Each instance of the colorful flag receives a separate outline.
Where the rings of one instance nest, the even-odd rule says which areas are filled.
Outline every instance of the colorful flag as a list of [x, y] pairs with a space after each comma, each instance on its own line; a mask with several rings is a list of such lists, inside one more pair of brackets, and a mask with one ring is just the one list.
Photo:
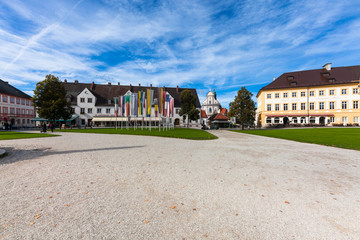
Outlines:
[[125, 98], [126, 112], [126, 116], [130, 116], [130, 105], [131, 97], [130, 95], [126, 95]]
[[156, 97], [154, 100], [155, 115], [156, 118], [158, 115], [158, 100]]
[[158, 98], [159, 96], [159, 104], [158, 102], [159, 106], [159, 111], [160, 115], [161, 115], [163, 111], [162, 104], [162, 98], [163, 94], [162, 93], [163, 89], [161, 88], [159, 88], [158, 94], [159, 94]]
[[115, 116], [118, 117], [119, 103], [119, 98], [118, 97], [114, 97], [115, 111]]
[[140, 90], [138, 93], [138, 116], [142, 116], [142, 93]]

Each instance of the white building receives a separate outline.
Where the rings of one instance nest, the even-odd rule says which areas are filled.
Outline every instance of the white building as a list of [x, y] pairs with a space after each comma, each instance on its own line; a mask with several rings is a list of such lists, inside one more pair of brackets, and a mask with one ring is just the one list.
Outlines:
[[[130, 118], [124, 117], [115, 117], [114, 97], [122, 96], [131, 93], [136, 93], [150, 89], [154, 90], [154, 98], [158, 98], [159, 88], [150, 86], [135, 86], [129, 85], [125, 86], [118, 83], [118, 85], [113, 85], [109, 82], [107, 85], [91, 83], [80, 83], [77, 81], [70, 83], [65, 80], [63, 83], [67, 92], [67, 98], [71, 103], [74, 112], [77, 117], [73, 123], [79, 126], [115, 126], [116, 121], [118, 125], [128, 122], [130, 119], [130, 124], [134, 125], [135, 123], [138, 125], [144, 123], [147, 125], [157, 126], [161, 122], [166, 120], [159, 117], [161, 116], [155, 117], [155, 109], [153, 105], [151, 117], [139, 117], [131, 116]], [[176, 126], [183, 126], [187, 123], [187, 119], [183, 120], [183, 117], [179, 115], [180, 107], [181, 109], [180, 96], [181, 92], [186, 89], [177, 87], [176, 88], [162, 87], [174, 100], [174, 118], [167, 118], [167, 123], [173, 124]], [[187, 89], [191, 91], [196, 98], [196, 107], [200, 113], [201, 108], [196, 89]], [[201, 119], [190, 122], [190, 127], [201, 127]]]
[[12, 125], [12, 127], [31, 127], [35, 125], [30, 120], [35, 117], [35, 110], [31, 100], [31, 97], [18, 89], [12, 86], [6, 82], [0, 79], [0, 127], [7, 125]]
[[220, 113], [221, 108], [222, 109], [221, 105], [217, 99], [216, 93], [214, 88], [213, 92], [211, 91], [208, 92], [205, 100], [203, 101], [202, 106], [202, 110], [204, 110], [207, 116], [210, 116], [214, 114], [215, 113]]

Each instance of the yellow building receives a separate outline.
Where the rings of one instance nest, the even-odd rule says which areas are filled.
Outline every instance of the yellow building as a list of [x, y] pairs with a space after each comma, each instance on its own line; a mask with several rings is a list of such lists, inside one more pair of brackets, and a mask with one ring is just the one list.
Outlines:
[[358, 125], [360, 116], [359, 101], [360, 103], [360, 82], [360, 66], [338, 67], [332, 68], [330, 62], [321, 69], [293, 72], [285, 73], [266, 86], [261, 89], [257, 95], [258, 106], [256, 119], [258, 125], [264, 127], [278, 125], [334, 125]]

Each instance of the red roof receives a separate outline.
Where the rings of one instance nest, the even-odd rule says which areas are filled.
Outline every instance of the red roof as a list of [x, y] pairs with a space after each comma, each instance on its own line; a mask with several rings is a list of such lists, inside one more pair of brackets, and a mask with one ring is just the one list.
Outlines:
[[220, 114], [222, 114], [227, 115], [228, 112], [226, 108], [222, 108], [220, 112]]
[[215, 120], [229, 120], [229, 118], [223, 114], [219, 113], [221, 114], [217, 114], [214, 119]]
[[203, 110], [201, 110], [201, 118], [207, 118], [206, 112]]

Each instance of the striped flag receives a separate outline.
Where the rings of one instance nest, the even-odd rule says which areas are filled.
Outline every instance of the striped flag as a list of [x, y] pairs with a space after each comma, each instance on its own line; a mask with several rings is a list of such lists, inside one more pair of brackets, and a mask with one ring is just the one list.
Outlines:
[[125, 98], [126, 113], [126, 116], [129, 116], [130, 114], [130, 105], [131, 97], [130, 95], [126, 95]]
[[159, 94], [158, 98], [159, 96], [159, 104], [158, 102], [159, 106], [159, 111], [160, 115], [161, 115], [163, 111], [162, 104], [162, 98], [163, 94], [162, 93], [163, 89], [161, 88], [159, 88], [158, 94]]
[[142, 116], [142, 93], [140, 90], [138, 93], [138, 116]]
[[115, 116], [118, 117], [119, 103], [119, 97], [114, 97], [115, 111]]
[[156, 97], [154, 100], [155, 115], [156, 118], [158, 115], [158, 100]]

